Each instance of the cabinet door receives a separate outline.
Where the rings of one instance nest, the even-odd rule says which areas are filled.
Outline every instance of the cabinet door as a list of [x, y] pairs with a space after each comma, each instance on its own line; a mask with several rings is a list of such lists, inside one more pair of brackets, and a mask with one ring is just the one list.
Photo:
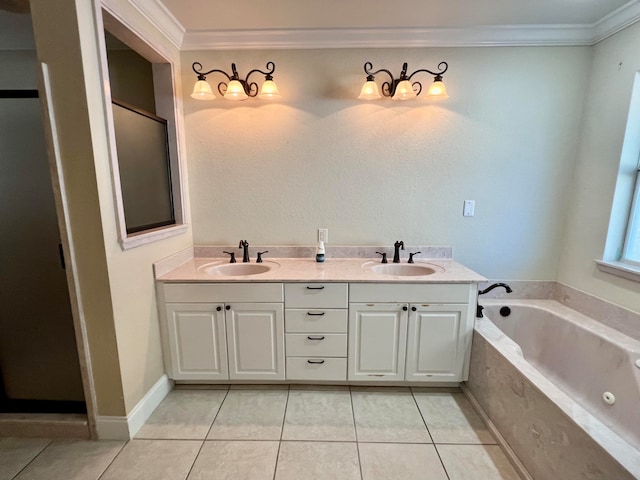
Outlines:
[[168, 327], [169, 346], [171, 361], [171, 378], [178, 380], [221, 380], [228, 379], [227, 353], [224, 314], [222, 305], [208, 304], [166, 304]]
[[227, 339], [229, 358], [229, 375], [230, 379], [255, 380], [285, 380], [284, 326], [283, 303], [235, 303], [227, 306], [226, 315]]
[[468, 312], [468, 305], [458, 305], [454, 304], [442, 305], [410, 305], [407, 352], [406, 375], [406, 381], [432, 381], [457, 382], [462, 380], [462, 373], [465, 356], [464, 339], [460, 329], [466, 324]]
[[404, 381], [405, 356], [407, 333], [407, 322], [408, 316], [407, 305], [397, 304], [350, 304], [349, 315], [348, 380], [387, 381]]

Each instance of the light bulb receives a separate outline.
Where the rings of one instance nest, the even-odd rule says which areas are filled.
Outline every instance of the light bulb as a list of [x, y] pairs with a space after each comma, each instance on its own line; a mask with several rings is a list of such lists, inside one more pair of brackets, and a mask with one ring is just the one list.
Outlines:
[[265, 99], [272, 99], [281, 98], [276, 83], [272, 80], [266, 80], [261, 87], [261, 91], [258, 98]]
[[206, 80], [198, 80], [194, 86], [193, 93], [192, 91], [191, 97], [198, 100], [212, 100], [216, 98], [212, 91], [210, 86]]
[[449, 98], [448, 94], [447, 94], [445, 85], [442, 80], [435, 80], [431, 85], [426, 95], [430, 98], [437, 99], [444, 99]]
[[230, 100], [244, 100], [248, 98], [243, 86], [238, 80], [231, 80], [228, 85], [223, 98]]
[[394, 94], [392, 98], [394, 100], [406, 100], [415, 98], [416, 94], [410, 81], [408, 80], [404, 80], [399, 82], [397, 86]]
[[373, 80], [369, 80], [365, 82], [357, 99], [370, 100], [375, 100], [381, 98], [377, 84]]

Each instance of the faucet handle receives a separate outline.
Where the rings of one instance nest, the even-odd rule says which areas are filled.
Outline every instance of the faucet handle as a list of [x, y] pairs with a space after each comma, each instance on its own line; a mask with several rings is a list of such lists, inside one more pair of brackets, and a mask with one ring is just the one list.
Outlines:
[[263, 254], [268, 253], [268, 251], [264, 251], [262, 252], [257, 252], [257, 256], [256, 263], [263, 263], [262, 256]]
[[413, 256], [422, 253], [419, 251], [417, 252], [409, 253], [409, 258], [407, 263], [413, 264], [414, 263]]
[[224, 251], [222, 252], [230, 255], [230, 262], [228, 263], [237, 263], [235, 256], [235, 252], [232, 252]]
[[387, 257], [387, 253], [383, 252], [374, 252], [383, 256], [382, 257], [381, 263], [385, 264], [388, 263]]

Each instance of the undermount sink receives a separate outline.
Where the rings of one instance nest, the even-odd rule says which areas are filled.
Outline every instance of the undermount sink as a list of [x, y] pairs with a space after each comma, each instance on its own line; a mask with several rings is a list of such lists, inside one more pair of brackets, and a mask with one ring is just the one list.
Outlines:
[[212, 264], [204, 265], [198, 269], [208, 274], [230, 276], [243, 276], [265, 273], [280, 266], [275, 262], [264, 262], [262, 263], [240, 263]]
[[409, 264], [408, 263], [402, 264], [395, 264], [369, 263], [368, 267], [372, 272], [383, 275], [402, 276], [424, 276], [431, 275], [435, 273], [441, 273], [445, 270], [437, 265], [417, 264], [419, 263]]

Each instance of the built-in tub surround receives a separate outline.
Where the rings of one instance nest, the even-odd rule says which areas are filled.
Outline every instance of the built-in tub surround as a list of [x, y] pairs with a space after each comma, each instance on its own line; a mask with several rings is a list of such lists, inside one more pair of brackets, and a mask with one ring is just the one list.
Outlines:
[[[485, 318], [477, 319], [473, 340], [471, 370], [468, 385], [470, 391], [535, 480], [556, 479], [620, 479], [640, 478], [640, 427], [636, 408], [640, 401], [640, 370], [634, 363], [640, 356], [640, 343], [552, 300], [501, 300], [483, 300]], [[605, 392], [612, 392], [616, 398], [615, 405], [608, 405], [602, 397]], [[502, 317], [498, 310], [506, 304], [512, 309], [509, 317]]]

